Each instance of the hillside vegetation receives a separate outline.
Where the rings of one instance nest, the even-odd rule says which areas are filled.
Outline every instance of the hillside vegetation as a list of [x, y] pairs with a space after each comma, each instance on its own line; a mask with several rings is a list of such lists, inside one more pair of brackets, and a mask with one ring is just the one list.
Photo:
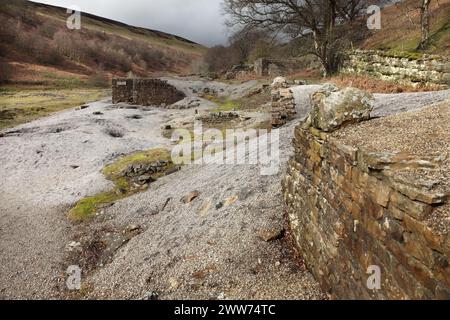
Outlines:
[[69, 30], [66, 26], [67, 13], [66, 9], [20, 0], [21, 1], [5, 0], [0, 8], [0, 66], [1, 82], [23, 85], [42, 85], [68, 88], [86, 85], [93, 86], [104, 86], [111, 76], [124, 76], [131, 72], [139, 76], [145, 76], [165, 74], [180, 74], [189, 73], [191, 64], [201, 56], [204, 50], [202, 46], [180, 37], [161, 32], [132, 26], [87, 14], [82, 14], [81, 30]]
[[[421, 0], [405, 0], [394, 5], [387, 7], [382, 10], [382, 29], [373, 32], [362, 44], [362, 49], [374, 49], [404, 51], [416, 51], [421, 39], [420, 26], [420, 6]], [[450, 0], [432, 0], [430, 5], [431, 21], [431, 37], [430, 45], [424, 50], [428, 53], [446, 55], [450, 55]]]

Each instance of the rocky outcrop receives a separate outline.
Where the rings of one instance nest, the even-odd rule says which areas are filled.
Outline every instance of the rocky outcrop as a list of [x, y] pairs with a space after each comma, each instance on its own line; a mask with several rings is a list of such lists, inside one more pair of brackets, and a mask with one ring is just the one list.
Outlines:
[[342, 74], [343, 73], [374, 76], [383, 80], [394, 81], [398, 81], [410, 85], [425, 84], [435, 84], [445, 86], [450, 86], [450, 61], [444, 57], [414, 53], [371, 51], [357, 50], [348, 54], [341, 69]]
[[[420, 170], [439, 165], [411, 155], [400, 152], [380, 152], [353, 145], [335, 135], [323, 129], [336, 128], [341, 121], [345, 126], [346, 121], [316, 119], [321, 113], [312, 113], [309, 120], [296, 127], [294, 142], [295, 154], [290, 159], [287, 172], [282, 183], [287, 216], [294, 241], [311, 272], [331, 298], [342, 299], [450, 299], [450, 238], [449, 234], [450, 190], [436, 187], [440, 182], [446, 185], [444, 170], [438, 170], [432, 180], [421, 177]], [[366, 112], [357, 112], [356, 121], [367, 119]], [[321, 102], [327, 107], [327, 100], [321, 95]], [[366, 99], [366, 95], [355, 95], [362, 99]], [[387, 126], [392, 125], [388, 118]], [[383, 140], [380, 134], [377, 141]], [[377, 275], [380, 281], [377, 287]]]
[[185, 98], [185, 94], [167, 82], [159, 79], [113, 79], [112, 84], [112, 102], [115, 104], [122, 102], [135, 105], [150, 106], [158, 106], [165, 107], [173, 104]]

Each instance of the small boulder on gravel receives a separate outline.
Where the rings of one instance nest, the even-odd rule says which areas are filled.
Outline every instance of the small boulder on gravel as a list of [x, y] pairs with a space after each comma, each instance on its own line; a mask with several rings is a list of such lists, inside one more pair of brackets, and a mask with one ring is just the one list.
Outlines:
[[264, 229], [259, 232], [259, 237], [265, 242], [271, 242], [283, 238], [285, 233], [285, 229], [283, 228], [274, 228], [270, 229]]
[[198, 197], [199, 197], [200, 193], [199, 191], [195, 190], [194, 190], [182, 198], [181, 201], [182, 202], [186, 204], [190, 203]]

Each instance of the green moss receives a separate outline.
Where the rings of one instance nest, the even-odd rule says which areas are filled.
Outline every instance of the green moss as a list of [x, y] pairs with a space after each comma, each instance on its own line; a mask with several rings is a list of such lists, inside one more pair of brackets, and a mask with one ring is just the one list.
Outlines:
[[[142, 188], [137, 189], [132, 187], [132, 182], [123, 176], [124, 171], [131, 165], [140, 163], [147, 164], [153, 163], [162, 160], [169, 161], [169, 166], [166, 167], [166, 170], [172, 169], [174, 165], [170, 162], [171, 156], [170, 150], [159, 148], [141, 152], [137, 152], [131, 155], [120, 158], [115, 162], [105, 167], [102, 171], [106, 178], [114, 183], [115, 186], [113, 190], [101, 193], [94, 196], [85, 198], [79, 201], [70, 211], [68, 217], [73, 222], [80, 222], [91, 219], [99, 208], [129, 196], [146, 189]], [[166, 172], [162, 172], [151, 175], [154, 180], [163, 176]]]
[[203, 98], [208, 100], [216, 104], [217, 104], [217, 108], [216, 108], [211, 111], [216, 112], [224, 112], [235, 111], [241, 109], [241, 105], [239, 101], [235, 100], [231, 100], [227, 98], [223, 97], [219, 97], [208, 95], [203, 97]]
[[419, 52], [405, 51], [390, 50], [382, 54], [388, 57], [403, 58], [404, 58], [411, 60], [418, 60], [423, 58], [423, 54]]
[[97, 195], [80, 200], [77, 204], [69, 213], [69, 219], [73, 222], [80, 222], [85, 220], [93, 216], [97, 209], [102, 205], [106, 205], [115, 201], [116, 201], [122, 197], [112, 192], [106, 192]]
[[241, 105], [236, 101], [232, 100], [228, 100], [220, 104], [219, 107], [214, 110], [216, 112], [226, 112], [239, 110], [241, 107]]

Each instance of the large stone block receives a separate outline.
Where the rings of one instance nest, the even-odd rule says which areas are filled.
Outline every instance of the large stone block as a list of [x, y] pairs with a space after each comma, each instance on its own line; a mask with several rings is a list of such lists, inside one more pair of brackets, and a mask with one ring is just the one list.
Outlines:
[[312, 126], [323, 131], [328, 132], [334, 131], [343, 125], [369, 119], [373, 106], [373, 96], [370, 94], [355, 88], [345, 88], [341, 90], [332, 85], [324, 85], [322, 89], [312, 95], [311, 98], [313, 109], [310, 115]]
[[394, 206], [405, 212], [416, 219], [421, 221], [430, 215], [433, 210], [433, 207], [427, 204], [420, 202], [411, 200], [411, 199], [398, 192], [392, 192], [391, 195], [390, 200]]

